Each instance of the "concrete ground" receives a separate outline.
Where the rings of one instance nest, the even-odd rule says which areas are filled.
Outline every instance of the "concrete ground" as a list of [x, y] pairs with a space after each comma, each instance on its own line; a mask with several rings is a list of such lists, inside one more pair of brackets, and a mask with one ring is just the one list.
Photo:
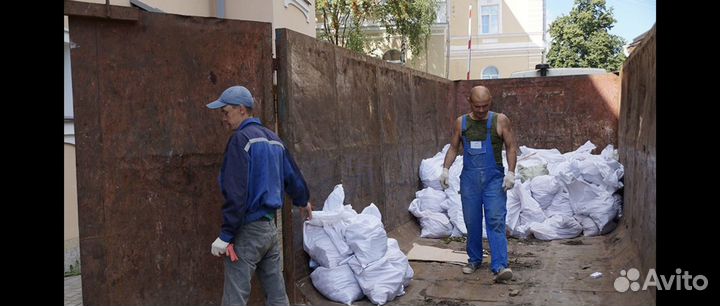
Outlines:
[[[515, 276], [508, 284], [495, 284], [486, 261], [474, 274], [462, 274], [460, 265], [435, 262], [410, 262], [415, 274], [410, 286], [406, 289], [406, 294], [391, 301], [387, 305], [542, 305], [652, 305], [656, 303], [654, 292], [646, 291], [617, 292], [613, 285], [621, 270], [639, 267], [638, 251], [626, 235], [627, 231], [622, 225], [609, 235], [550, 241], [509, 239], [509, 263]], [[414, 243], [457, 250], [465, 250], [465, 242], [419, 238], [419, 227], [412, 221], [387, 235], [397, 239], [403, 252], [407, 253]], [[81, 276], [65, 277], [65, 306], [82, 306], [82, 295]], [[298, 284], [310, 305], [343, 305], [329, 301], [314, 289], [308, 276]], [[366, 306], [374, 305], [365, 298], [352, 304]], [[602, 277], [591, 278], [592, 272], [602, 272]]]
[[[387, 305], [506, 305], [510, 304], [527, 305], [655, 305], [654, 291], [617, 292], [613, 285], [621, 270], [639, 266], [637, 251], [629, 238], [625, 238], [626, 229], [621, 226], [613, 232], [605, 236], [587, 237], [550, 241], [509, 239], [509, 264], [514, 273], [513, 279], [507, 284], [497, 284], [492, 281], [492, 275], [486, 261], [474, 274], [462, 274], [460, 265], [435, 262], [410, 262], [415, 274], [410, 286], [406, 289], [406, 294], [391, 301]], [[399, 240], [402, 251], [407, 253], [414, 243], [465, 251], [465, 242], [419, 238], [419, 227], [412, 221], [397, 230], [387, 234]], [[299, 284], [310, 305], [342, 305], [327, 300], [314, 289], [308, 277]], [[374, 305], [365, 297], [353, 305]], [[602, 272], [602, 277], [591, 278], [592, 272]]]

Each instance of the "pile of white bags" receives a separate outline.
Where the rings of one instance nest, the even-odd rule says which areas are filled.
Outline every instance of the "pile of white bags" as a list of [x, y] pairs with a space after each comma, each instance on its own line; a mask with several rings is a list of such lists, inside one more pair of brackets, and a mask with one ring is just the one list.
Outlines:
[[[450, 144], [446, 144], [442, 150], [432, 157], [421, 161], [419, 174], [425, 188], [416, 192], [416, 199], [411, 202], [408, 209], [419, 221], [422, 228], [420, 236], [424, 238], [435, 238], [456, 237], [467, 235], [467, 231], [464, 220], [460, 194], [460, 181], [459, 177], [463, 166], [463, 156], [458, 155], [449, 169], [449, 187], [443, 191], [439, 179], [441, 175], [444, 159]], [[483, 219], [483, 237], [487, 238]]]
[[[623, 167], [618, 161], [617, 151], [609, 144], [598, 156], [590, 153], [596, 146], [589, 141], [572, 152], [562, 154], [558, 149], [537, 149], [521, 147], [516, 168], [516, 180], [515, 187], [507, 192], [507, 205], [506, 228], [510, 235], [520, 238], [526, 238], [532, 234], [538, 239], [547, 240], [573, 238], [581, 234], [588, 236], [604, 234], [613, 230], [617, 225], [616, 221], [621, 215], [622, 197], [615, 192], [622, 187]], [[439, 181], [443, 163], [449, 144], [443, 150], [431, 158], [422, 161], [420, 167], [420, 176], [425, 188], [416, 193], [416, 199], [411, 202], [409, 211], [418, 218], [422, 227], [421, 237], [434, 238], [443, 238], [449, 236], [466, 235], [459, 192], [459, 176], [462, 169], [462, 156], [458, 156], [450, 169], [449, 188], [442, 190]], [[507, 161], [503, 150], [503, 163], [507, 169]], [[485, 227], [483, 223], [483, 237], [486, 237]]]
[[508, 191], [508, 213], [506, 221], [510, 234], [516, 237], [524, 238], [532, 234], [538, 239], [547, 240], [573, 238], [579, 235], [590, 236], [605, 234], [613, 230], [617, 225], [617, 220], [621, 215], [622, 198], [615, 192], [623, 186], [621, 181], [624, 174], [624, 169], [617, 159], [617, 153], [610, 144], [598, 156], [590, 153], [596, 146], [589, 141], [572, 152], [561, 154], [557, 149], [543, 150], [521, 147], [521, 153], [518, 159], [518, 168], [541, 164], [546, 166], [548, 175], [527, 176], [524, 182], [516, 180], [515, 187]]
[[344, 191], [342, 185], [337, 185], [326, 201], [322, 211], [314, 211], [312, 219], [303, 224], [304, 248], [311, 258], [310, 266], [318, 266], [310, 275], [314, 287], [328, 299], [349, 305], [365, 296], [373, 303], [381, 305], [405, 293], [404, 288], [408, 286], [414, 273], [408, 262], [407, 257], [400, 249], [396, 240], [388, 238], [381, 220], [381, 213], [375, 205], [371, 204], [358, 214], [348, 205], [343, 205]]

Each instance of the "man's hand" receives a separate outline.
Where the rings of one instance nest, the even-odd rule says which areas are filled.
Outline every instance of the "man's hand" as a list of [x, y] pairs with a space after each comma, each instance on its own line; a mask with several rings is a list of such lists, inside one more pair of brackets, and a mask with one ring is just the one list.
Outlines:
[[448, 183], [449, 177], [449, 169], [445, 168], [444, 167], [442, 173], [440, 177], [440, 182], [441, 186], [443, 189], [447, 189], [449, 186], [449, 181]]
[[301, 214], [304, 220], [311, 220], [312, 218], [312, 206], [310, 202], [308, 202], [306, 206], [301, 208]]
[[514, 186], [515, 180], [515, 176], [514, 172], [510, 171], [505, 175], [504, 180], [502, 186], [505, 192], [507, 192], [507, 190], [512, 189]]
[[211, 251], [212, 254], [219, 257], [227, 252], [227, 247], [229, 243], [222, 240], [218, 237], [212, 244]]

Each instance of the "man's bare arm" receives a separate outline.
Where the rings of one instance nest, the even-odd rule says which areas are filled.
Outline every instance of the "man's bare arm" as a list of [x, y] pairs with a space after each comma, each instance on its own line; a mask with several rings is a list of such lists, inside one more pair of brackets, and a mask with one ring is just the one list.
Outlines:
[[450, 146], [447, 152], [444, 160], [443, 167], [449, 169], [452, 165], [457, 155], [461, 139], [460, 140], [461, 135], [462, 125], [462, 115], [456, 119], [456, 120], [450, 142]]
[[511, 122], [509, 118], [505, 114], [500, 114], [498, 118], [498, 122], [499, 128], [498, 134], [502, 137], [506, 150], [506, 154], [508, 166], [508, 171], [516, 172], [515, 170], [517, 159], [517, 144]]

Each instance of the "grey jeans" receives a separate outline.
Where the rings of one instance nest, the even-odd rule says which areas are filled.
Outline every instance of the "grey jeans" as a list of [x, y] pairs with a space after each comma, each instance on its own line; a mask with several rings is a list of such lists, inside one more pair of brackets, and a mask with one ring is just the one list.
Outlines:
[[253, 273], [257, 272], [260, 282], [266, 294], [266, 305], [289, 305], [289, 303], [284, 284], [284, 279], [280, 267], [280, 249], [276, 226], [274, 221], [261, 220], [247, 224], [240, 228], [234, 240], [234, 248], [239, 260], [231, 263], [229, 257], [225, 257], [224, 287], [222, 301], [222, 305], [247, 305], [251, 290], [251, 280]]

